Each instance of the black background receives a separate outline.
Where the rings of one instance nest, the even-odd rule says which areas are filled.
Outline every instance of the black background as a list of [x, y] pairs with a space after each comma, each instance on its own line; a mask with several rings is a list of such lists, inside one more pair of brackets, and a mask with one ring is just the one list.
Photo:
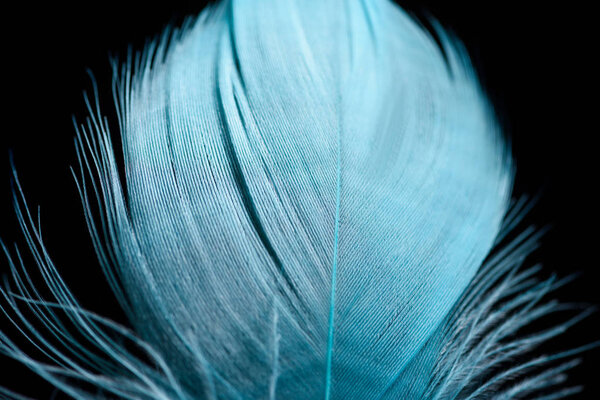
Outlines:
[[[596, 151], [594, 137], [598, 130], [595, 124], [597, 102], [592, 85], [597, 66], [592, 60], [597, 49], [591, 23], [592, 9], [579, 8], [575, 2], [538, 5], [515, 1], [467, 3], [429, 0], [400, 2], [419, 17], [433, 15], [445, 26], [451, 28], [465, 42], [507, 133], [511, 136], [517, 165], [516, 195], [542, 193], [541, 199], [527, 222], [540, 226], [551, 225], [541, 249], [532, 256], [532, 261], [543, 261], [546, 270], [564, 274], [583, 270], [582, 278], [557, 294], [561, 299], [600, 305], [598, 264], [596, 256], [598, 217]], [[22, 3], [3, 8], [2, 61], [5, 70], [2, 75], [2, 130], [0, 136], [0, 237], [8, 244], [21, 240], [11, 205], [9, 154], [11, 149], [30, 206], [41, 205], [44, 238], [54, 260], [84, 306], [126, 324], [111, 295], [97, 265], [69, 167], [75, 163], [72, 117], [85, 118], [82, 91], [91, 87], [85, 68], [92, 69], [100, 84], [105, 113], [112, 115], [109, 54], [124, 55], [128, 44], [140, 50], [147, 39], [159, 33], [167, 23], [180, 23], [186, 15], [197, 14], [204, 2], [166, 2], [154, 5], [147, 2], [102, 1], [67, 5]], [[24, 368], [1, 357], [0, 384], [38, 398], [48, 398], [53, 390]], [[600, 398], [600, 382], [595, 380], [599, 350], [584, 356], [585, 363], [572, 372], [572, 383], [587, 385], [586, 390], [578, 398], [591, 399]], [[599, 338], [599, 317], [595, 315], [553, 344], [560, 350]], [[9, 329], [5, 320], [0, 320], [2, 329]], [[0, 264], [3, 272], [8, 270], [3, 259]]]

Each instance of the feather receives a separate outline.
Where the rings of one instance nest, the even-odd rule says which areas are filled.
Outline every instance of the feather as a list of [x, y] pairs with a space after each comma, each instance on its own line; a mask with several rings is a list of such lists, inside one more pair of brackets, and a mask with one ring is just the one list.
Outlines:
[[[74, 398], [113, 396], [128, 399], [422, 399], [482, 398], [520, 371], [495, 370], [509, 358], [524, 353], [586, 315], [587, 310], [559, 326], [526, 338], [511, 338], [521, 327], [562, 307], [554, 303], [541, 304], [539, 299], [563, 281], [536, 281], [535, 270], [517, 268], [540, 236], [529, 230], [487, 257], [500, 239], [519, 221], [528, 205], [519, 201], [507, 215], [514, 172], [509, 149], [460, 42], [437, 27], [440, 44], [393, 3], [386, 0], [343, 1], [234, 0], [217, 3], [179, 29], [170, 30], [139, 54], [130, 54], [123, 68], [115, 64], [114, 87], [124, 162], [119, 166], [107, 123], [99, 110], [97, 95], [87, 102], [91, 117], [75, 129], [79, 168], [74, 169], [92, 238], [103, 270], [131, 323], [131, 330], [83, 309], [60, 276], [43, 244], [41, 231], [28, 209], [17, 178], [15, 182], [15, 207], [28, 245], [52, 297], [45, 300], [30, 279], [19, 253], [2, 246], [9, 257], [15, 288], [6, 286], [4, 312], [43, 354], [43, 361], [24, 353], [10, 337], [0, 333], [0, 351], [18, 360]], [[494, 394], [512, 398], [550, 387], [574, 361], [566, 361]], [[31, 323], [21, 307], [30, 310], [42, 327]], [[535, 370], [543, 358], [521, 368]], [[576, 351], [555, 358], [572, 358]]]

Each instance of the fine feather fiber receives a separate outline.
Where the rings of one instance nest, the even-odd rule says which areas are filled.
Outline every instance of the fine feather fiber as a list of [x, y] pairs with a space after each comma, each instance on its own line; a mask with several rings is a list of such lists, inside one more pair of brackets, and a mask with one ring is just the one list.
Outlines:
[[[513, 168], [509, 149], [460, 42], [438, 27], [437, 40], [389, 0], [229, 0], [211, 6], [180, 29], [171, 30], [120, 67], [115, 65], [114, 88], [123, 154], [121, 166], [96, 97], [89, 101], [90, 118], [77, 128], [76, 146], [79, 164], [73, 169], [101, 266], [132, 326], [128, 329], [82, 308], [60, 275], [43, 243], [38, 221], [27, 208], [20, 183], [15, 179], [15, 206], [31, 255], [47, 287], [40, 291], [32, 282], [20, 252], [3, 244], [13, 274], [3, 290], [2, 312], [35, 347], [36, 354], [25, 353], [9, 335], [0, 332], [0, 351], [19, 361], [73, 398], [174, 399], [438, 399], [523, 398], [559, 386], [544, 399], [566, 397], [579, 389], [560, 386], [577, 350], [506, 366], [506, 362], [526, 353], [587, 315], [584, 311], [562, 324], [529, 336], [516, 335], [521, 328], [546, 315], [570, 308], [541, 299], [565, 280], [537, 280], [537, 268], [520, 268], [524, 258], [536, 246], [540, 234], [529, 227], [512, 239], [504, 240], [532, 204], [523, 200], [510, 204]], [[0, 389], [8, 397], [21, 398], [5, 389]]]

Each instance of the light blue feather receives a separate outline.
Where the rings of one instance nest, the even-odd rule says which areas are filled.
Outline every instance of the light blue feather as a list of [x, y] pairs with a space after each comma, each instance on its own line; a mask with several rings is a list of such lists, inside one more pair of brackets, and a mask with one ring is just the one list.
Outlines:
[[[94, 244], [105, 272], [136, 333], [82, 309], [59, 276], [42, 244], [41, 235], [20, 196], [16, 197], [19, 220], [54, 299], [44, 301], [27, 278], [27, 272], [11, 258], [17, 290], [3, 292], [24, 331], [54, 361], [43, 363], [22, 352], [10, 338], [0, 333], [0, 350], [21, 361], [76, 399], [91, 396], [72, 380], [88, 382], [103, 392], [129, 399], [443, 399], [476, 397], [487, 388], [471, 385], [479, 370], [492, 370], [496, 355], [524, 353], [534, 343], [506, 342], [507, 335], [559, 306], [536, 303], [555, 283], [530, 281], [531, 271], [510, 272], [533, 245], [527, 237], [481, 268], [502, 230], [512, 185], [512, 161], [497, 123], [460, 43], [438, 29], [441, 46], [390, 0], [233, 0], [220, 2], [180, 29], [170, 32], [115, 71], [115, 93], [123, 151], [125, 179], [122, 183], [107, 124], [94, 101], [88, 103], [92, 117], [78, 129], [77, 146], [81, 169], [75, 170]], [[571, 364], [564, 364], [505, 392], [508, 397], [545, 386]], [[18, 312], [21, 301], [40, 318], [52, 341]], [[76, 339], [60, 324], [62, 312], [84, 339]], [[148, 356], [144, 362], [115, 337], [132, 343]], [[556, 335], [560, 329], [533, 337], [532, 342]], [[508, 230], [518, 218], [520, 208], [504, 224]], [[496, 314], [505, 306], [516, 315]]]
[[[498, 229], [510, 188], [510, 171], [496, 124], [461, 54], [448, 47], [451, 75], [435, 42], [393, 5], [386, 2], [225, 2], [164, 51], [161, 44], [156, 51], [161, 62], [143, 65], [123, 99], [123, 142], [130, 214], [113, 221], [120, 245], [129, 244], [116, 256], [126, 293], [134, 291], [135, 324], [146, 339], [160, 347], [183, 372], [188, 385], [198, 388], [197, 351], [214, 370], [210, 377], [218, 387], [230, 387], [250, 398], [267, 396], [271, 376], [277, 374], [277, 393], [286, 398], [300, 391], [308, 398], [362, 398], [380, 392], [439, 324], [468, 283], [490, 249]], [[273, 316], [277, 315], [279, 370], [273, 369]]]

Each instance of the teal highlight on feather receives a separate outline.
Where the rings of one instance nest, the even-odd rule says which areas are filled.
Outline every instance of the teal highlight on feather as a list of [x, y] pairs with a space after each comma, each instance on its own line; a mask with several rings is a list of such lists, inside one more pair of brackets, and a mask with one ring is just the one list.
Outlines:
[[[40, 361], [22, 352], [10, 338], [0, 333], [0, 351], [20, 361], [76, 399], [91, 395], [72, 381], [86, 382], [104, 393], [128, 399], [313, 399], [472, 398], [504, 381], [503, 373], [493, 374], [487, 384], [473, 387], [480, 370], [494, 371], [496, 359], [524, 352], [534, 343], [553, 336], [572, 322], [522, 342], [507, 339], [520, 327], [561, 308], [554, 304], [538, 305], [539, 299], [557, 283], [531, 281], [533, 270], [515, 271], [534, 240], [521, 237], [484, 263], [496, 242], [515, 226], [526, 205], [520, 202], [507, 215], [513, 172], [510, 153], [461, 43], [438, 27], [439, 48], [432, 36], [389, 0], [229, 0], [214, 5], [179, 29], [171, 30], [120, 67], [115, 64], [114, 91], [123, 151], [125, 179], [121, 180], [110, 133], [95, 96], [87, 102], [91, 118], [75, 128], [79, 167], [74, 169], [92, 239], [105, 274], [132, 325], [133, 332], [82, 309], [54, 267], [21, 195], [14, 199], [27, 242], [54, 299], [42, 300], [21, 260], [5, 247], [17, 287], [2, 292], [9, 307], [3, 309], [49, 360]], [[545, 387], [572, 364], [566, 363], [504, 393], [524, 393]], [[36, 329], [19, 310], [22, 301], [44, 326]], [[497, 315], [503, 306], [517, 313], [504, 319]], [[141, 350], [147, 358], [137, 357], [121, 340]], [[66, 329], [59, 314], [73, 325]], [[84, 335], [83, 343], [70, 332]]]

